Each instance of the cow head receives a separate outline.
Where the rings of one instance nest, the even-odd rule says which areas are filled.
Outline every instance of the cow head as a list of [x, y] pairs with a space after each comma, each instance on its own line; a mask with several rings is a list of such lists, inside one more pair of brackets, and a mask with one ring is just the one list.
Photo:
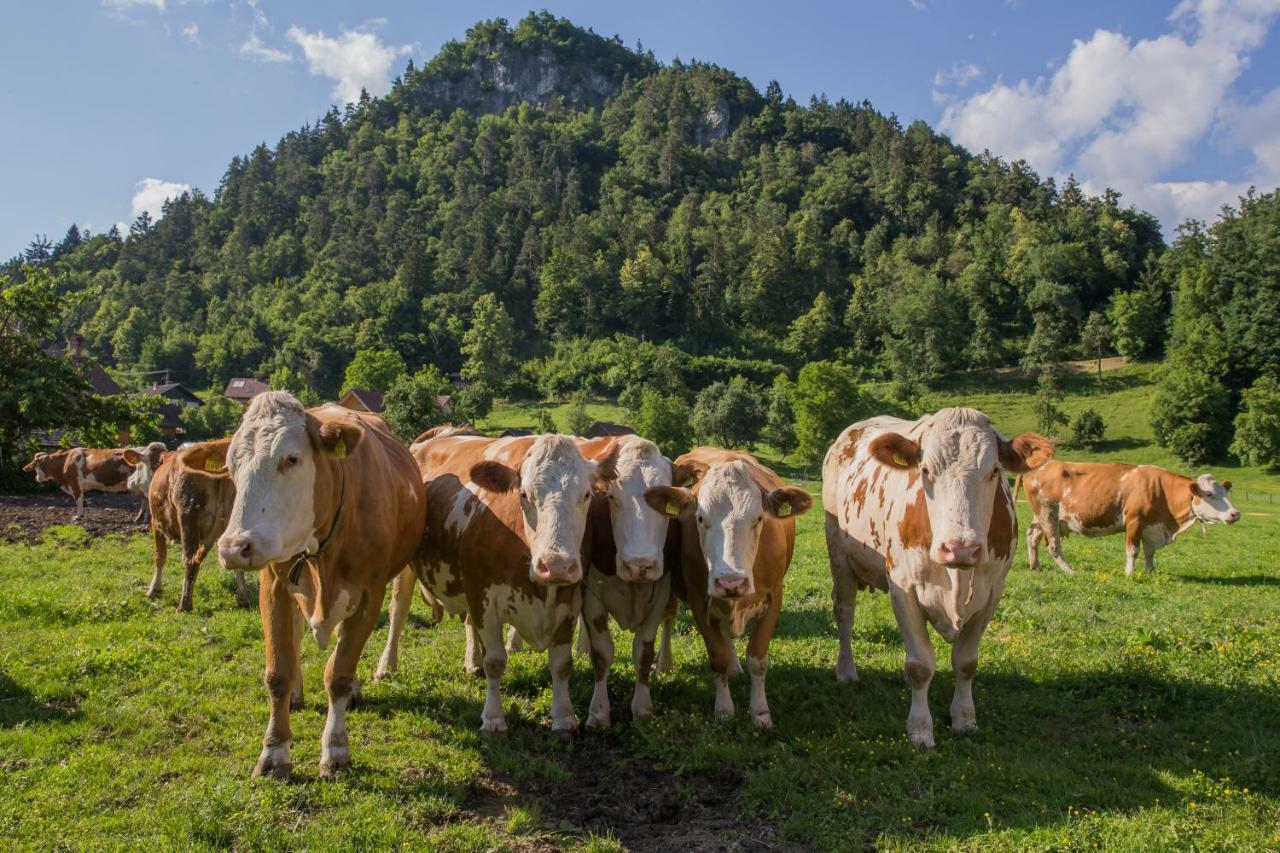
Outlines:
[[671, 486], [673, 473], [672, 466], [653, 442], [636, 436], [624, 436], [617, 441], [618, 453], [615, 478], [606, 482], [603, 495], [598, 498], [607, 502], [612, 533], [616, 548], [616, 577], [628, 582], [652, 582], [661, 578], [664, 571], [663, 551], [668, 527], [668, 518], [663, 512], [654, 510], [646, 500], [646, 490], [656, 486]]
[[766, 491], [755, 482], [748, 462], [733, 460], [708, 467], [699, 463], [678, 465], [674, 475], [676, 482], [697, 481], [693, 489], [681, 486], [660, 486], [647, 489], [645, 497], [652, 507], [671, 517], [692, 518], [708, 568], [707, 594], [713, 598], [734, 599], [755, 593], [754, 566], [766, 518], [785, 519], [801, 515], [812, 507], [812, 498], [801, 488], [787, 487]]
[[481, 488], [495, 493], [518, 492], [523, 517], [525, 537], [531, 553], [530, 577], [533, 582], [550, 586], [577, 583], [582, 579], [581, 551], [591, 496], [616, 477], [617, 445], [612, 443], [605, 452], [592, 459], [584, 458], [573, 440], [566, 436], [550, 434], [540, 436], [533, 442], [518, 470], [494, 460], [479, 461], [470, 470], [470, 479]]
[[319, 471], [326, 496], [339, 487], [333, 483], [338, 459], [356, 451], [365, 430], [353, 413], [325, 413], [325, 418], [307, 410], [288, 392], [267, 392], [254, 397], [230, 442], [227, 464], [236, 492], [227, 528], [218, 541], [218, 557], [224, 568], [245, 571], [276, 563], [318, 548], [316, 528], [331, 522], [329, 510], [317, 519], [316, 500]]
[[44, 452], [39, 452], [34, 455], [31, 461], [23, 467], [23, 471], [33, 472], [37, 483], [41, 483], [48, 482], [51, 478], [45, 466], [46, 461], [51, 459], [51, 454]]
[[1232, 485], [1230, 481], [1218, 482], [1211, 474], [1204, 474], [1189, 484], [1192, 495], [1191, 507], [1193, 515], [1198, 519], [1207, 523], [1223, 523], [1232, 524], [1240, 520], [1241, 514], [1229, 500], [1228, 493]]
[[917, 442], [893, 432], [878, 435], [867, 449], [881, 464], [919, 476], [927, 519], [919, 519], [920, 527], [927, 520], [929, 533], [927, 537], [931, 558], [942, 565], [956, 567], [976, 566], [985, 562], [989, 554], [987, 538], [996, 491], [1005, 472], [1022, 473], [1042, 465], [1052, 457], [1053, 445], [1048, 438], [1028, 432], [1009, 440], [1000, 435], [980, 411], [963, 408], [943, 409], [929, 419]]
[[132, 448], [126, 448], [122, 453], [123, 459], [135, 468], [128, 480], [128, 486], [131, 491], [138, 492], [144, 492], [149, 484], [151, 476], [160, 463], [167, 450], [163, 443], [156, 441], [142, 447]]

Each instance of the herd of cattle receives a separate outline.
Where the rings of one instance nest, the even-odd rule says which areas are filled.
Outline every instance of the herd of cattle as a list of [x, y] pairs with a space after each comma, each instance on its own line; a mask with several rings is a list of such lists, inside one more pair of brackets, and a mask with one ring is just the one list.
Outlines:
[[[727, 679], [742, 669], [733, 641], [749, 632], [745, 661], [750, 680], [749, 714], [754, 726], [773, 725], [765, 687], [769, 646], [782, 608], [784, 579], [795, 549], [795, 518], [812, 508], [812, 498], [746, 453], [702, 447], [671, 461], [642, 436], [583, 439], [552, 434], [492, 439], [465, 428], [436, 427], [405, 447], [379, 417], [329, 405], [306, 409], [287, 392], [268, 392], [253, 399], [233, 437], [164, 453], [162, 446], [38, 454], [26, 468], [72, 495], [80, 519], [86, 490], [138, 491], [150, 512], [156, 557], [150, 596], [158, 596], [168, 542], [179, 542], [186, 571], [179, 609], [190, 610], [196, 573], [206, 553], [215, 546], [222, 566], [236, 573], [238, 602], [248, 604], [244, 572], [258, 570], [270, 715], [255, 775], [287, 776], [292, 768], [290, 714], [303, 701], [299, 648], [307, 628], [322, 649], [337, 635], [324, 675], [329, 708], [321, 744], [320, 773], [327, 776], [350, 765], [345, 713], [360, 691], [355, 668], [393, 580], [389, 637], [375, 676], [395, 672], [399, 637], [417, 586], [436, 612], [462, 616], [467, 638], [464, 668], [488, 681], [480, 729], [506, 731], [501, 689], [509, 642], [520, 639], [549, 656], [552, 730], [566, 733], [578, 726], [569, 692], [574, 628], [580, 621], [595, 680], [586, 726], [607, 727], [612, 720], [606, 680], [614, 654], [610, 623], [633, 633], [635, 684], [630, 713], [637, 719], [651, 715], [650, 672], [670, 667], [669, 628], [682, 601], [704, 641], [714, 678], [716, 718], [735, 715]], [[956, 732], [977, 728], [972, 692], [981, 637], [999, 602], [1016, 547], [1015, 493], [1005, 473], [1022, 479], [1036, 520], [1027, 535], [1033, 569], [1042, 538], [1064, 572], [1061, 535], [1125, 533], [1129, 574], [1141, 545], [1150, 570], [1154, 551], [1197, 522], [1236, 522], [1240, 515], [1227, 498], [1230, 482], [1186, 478], [1157, 467], [1055, 462], [1050, 440], [1030, 432], [1007, 440], [976, 410], [955, 408], [910, 421], [880, 416], [847, 427], [824, 459], [822, 494], [839, 637], [836, 678], [857, 681], [850, 642], [857, 589], [887, 590], [903, 637], [911, 701], [906, 730], [913, 744], [935, 745], [927, 696], [936, 661], [926, 622], [951, 644], [956, 683], [949, 716]]]

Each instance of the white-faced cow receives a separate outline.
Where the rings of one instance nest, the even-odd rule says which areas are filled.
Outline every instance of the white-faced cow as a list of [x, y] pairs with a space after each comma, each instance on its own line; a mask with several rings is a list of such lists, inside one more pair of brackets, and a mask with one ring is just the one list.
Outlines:
[[781, 610], [784, 578], [794, 553], [795, 517], [810, 509], [813, 499], [802, 489], [788, 485], [749, 454], [701, 446], [675, 460], [674, 482], [695, 481], [691, 489], [678, 486], [655, 486], [646, 490], [646, 499], [656, 510], [678, 520], [667, 557], [679, 566], [674, 572], [674, 592], [686, 601], [704, 641], [715, 680], [715, 716], [727, 720], [735, 714], [727, 679], [740, 669], [733, 642], [753, 623], [747, 647], [747, 667], [751, 680], [749, 711], [753, 725], [764, 729], [773, 726], [765, 689], [769, 645]]
[[584, 457], [572, 439], [558, 434], [494, 439], [472, 436], [444, 436], [411, 446], [427, 490], [427, 526], [416, 567], [421, 581], [451, 614], [465, 614], [469, 626], [466, 668], [472, 672], [483, 666], [488, 688], [480, 726], [483, 732], [504, 732], [507, 728], [501, 697], [501, 681], [507, 658], [503, 640], [503, 623], [508, 621], [535, 650], [548, 650], [551, 673], [553, 730], [566, 733], [577, 727], [568, 688], [572, 667], [571, 642], [582, 601], [582, 546], [592, 494], [615, 476], [616, 445], [592, 460]]
[[649, 683], [654, 661], [655, 635], [665, 616], [670, 599], [671, 577], [664, 570], [664, 548], [670, 524], [668, 517], [648, 504], [645, 497], [647, 489], [672, 484], [672, 465], [654, 443], [633, 434], [616, 438], [576, 439], [579, 448], [587, 459], [608, 454], [611, 443], [617, 446], [616, 477], [592, 497], [583, 552], [586, 568], [582, 617], [595, 677], [587, 727], [606, 727], [611, 723], [607, 679], [614, 652], [609, 619], [635, 634], [632, 645], [636, 679], [631, 708], [634, 720], [653, 715]]
[[1230, 481], [1219, 482], [1209, 474], [1192, 479], [1153, 465], [1052, 461], [1026, 474], [1023, 481], [1035, 521], [1027, 531], [1030, 569], [1039, 569], [1039, 545], [1046, 539], [1050, 553], [1063, 572], [1074, 573], [1062, 554], [1061, 539], [1070, 532], [1091, 537], [1125, 532], [1126, 574], [1133, 575], [1140, 544], [1148, 572], [1154, 569], [1153, 553], [1171, 543], [1178, 535], [1198, 522], [1234, 524], [1241, 516], [1229, 499]]
[[925, 628], [928, 622], [951, 644], [956, 686], [950, 710], [952, 726], [958, 733], [977, 729], [972, 693], [980, 639], [1000, 600], [1015, 548], [1016, 514], [1005, 472], [1021, 473], [1046, 461], [1053, 452], [1050, 440], [1030, 432], [1007, 441], [980, 411], [955, 407], [912, 421], [883, 416], [856, 423], [842, 432], [826, 454], [823, 471], [823, 493], [835, 615], [839, 630], [838, 681], [857, 681], [850, 645], [856, 593], [862, 586], [889, 592], [906, 650], [905, 672], [912, 696], [906, 731], [914, 744], [934, 747], [933, 723], [928, 704], [928, 689], [935, 670], [935, 653]]
[[307, 625], [322, 650], [340, 625], [337, 643], [324, 671], [329, 710], [321, 742], [320, 773], [326, 777], [350, 765], [345, 715], [356, 688], [356, 664], [379, 615], [388, 582], [408, 564], [421, 543], [425, 512], [424, 490], [412, 457], [380, 417], [329, 405], [306, 410], [287, 392], [267, 392], [254, 397], [232, 439], [227, 462], [236, 492], [227, 528], [217, 545], [223, 567], [239, 571], [261, 568], [259, 592], [266, 660], [265, 678], [272, 709], [254, 775], [288, 776], [291, 768], [290, 702], [300, 677], [297, 646]]
[[126, 449], [123, 454], [126, 461], [133, 465], [133, 470], [127, 481], [128, 492], [139, 496], [141, 504], [135, 522], [147, 521], [149, 517], [149, 490], [153, 476], [168, 452], [164, 444], [157, 441], [142, 447]]
[[[178, 542], [181, 549], [184, 577], [178, 611], [192, 610], [195, 583], [202, 562], [226, 528], [236, 489], [226, 468], [226, 460], [230, 439], [216, 441], [194, 444], [167, 455], [152, 477], [148, 496], [151, 512], [151, 528], [154, 550], [154, 574], [147, 596], [153, 598], [159, 597], [162, 590], [162, 575], [169, 542]], [[248, 589], [242, 572], [235, 572], [236, 601], [242, 608], [250, 605]]]
[[128, 481], [135, 468], [126, 458], [126, 453], [137, 453], [132, 449], [95, 449], [76, 448], [54, 453], [38, 452], [23, 470], [34, 472], [37, 483], [53, 482], [76, 503], [72, 519], [73, 523], [83, 519], [85, 512], [85, 493], [91, 491], [114, 493], [128, 491]]

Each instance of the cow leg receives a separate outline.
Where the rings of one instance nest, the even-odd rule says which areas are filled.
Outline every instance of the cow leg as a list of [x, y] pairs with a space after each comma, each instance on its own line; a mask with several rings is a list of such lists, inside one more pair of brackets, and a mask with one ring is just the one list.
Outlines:
[[552, 683], [552, 731], [571, 734], [577, 727], [577, 720], [573, 710], [570, 687], [573, 665], [572, 632], [574, 623], [570, 622], [563, 642], [551, 646], [548, 652]]
[[501, 681], [507, 663], [507, 654], [503, 641], [502, 624], [496, 613], [486, 613], [483, 625], [475, 631], [478, 649], [480, 653], [487, 685], [486, 699], [482, 713], [481, 731], [485, 733], [506, 733], [507, 726], [502, 704]]
[[1133, 576], [1141, 540], [1141, 526], [1135, 521], [1126, 525], [1126, 567], [1125, 572], [1127, 576]]
[[732, 639], [719, 623], [710, 621], [710, 615], [706, 614], [707, 625], [699, 625], [707, 651], [709, 664], [713, 672], [715, 695], [714, 715], [717, 720], [728, 720], [733, 718], [735, 710], [728, 684], [728, 680], [738, 662]]
[[1145, 570], [1149, 573], [1154, 572], [1154, 553], [1155, 549], [1150, 542], [1144, 538], [1142, 543], [1143, 557], [1144, 555]]
[[480, 676], [483, 671], [483, 654], [479, 636], [471, 616], [467, 615], [464, 620], [466, 643], [464, 655], [464, 672], [471, 676]]
[[955, 680], [955, 688], [950, 708], [951, 724], [954, 731], [959, 734], [977, 730], [976, 713], [972, 693], [973, 681], [977, 670], [980, 640], [995, 609], [995, 601], [982, 612], [965, 624], [953, 645], [951, 658]]
[[300, 608], [295, 606], [293, 610], [293, 629], [294, 649], [296, 654], [295, 679], [291, 689], [290, 704], [291, 711], [298, 711], [304, 706], [303, 683], [303, 676], [301, 660], [302, 643], [307, 627], [306, 617]]
[[766, 676], [768, 665], [768, 651], [781, 609], [781, 599], [780, 595], [773, 596], [768, 609], [757, 621], [751, 632], [747, 648], [747, 670], [750, 676], [750, 692], [749, 709], [752, 723], [757, 728], [769, 729], [773, 726], [766, 694]]
[[523, 650], [523, 640], [515, 626], [513, 625], [508, 627], [506, 635], [505, 646], [507, 652], [510, 653], [518, 652]]
[[235, 596], [236, 603], [238, 607], [248, 607], [250, 603], [250, 594], [247, 585], [246, 572], [234, 572]]
[[[671, 645], [672, 632], [675, 619], [675, 612], [672, 608], [663, 618], [661, 629], [661, 640], [657, 658], [657, 664], [656, 668], [658, 673], [668, 673], [672, 671], [674, 664]], [[675, 600], [673, 595], [671, 600]]]
[[607, 687], [608, 673], [614, 657], [614, 646], [608, 622], [608, 613], [604, 605], [595, 594], [588, 592], [584, 595], [580, 635], [586, 637], [593, 671], [594, 683], [586, 727], [591, 728], [607, 728], [611, 721], [611, 710]]
[[1044, 534], [1038, 519], [1033, 518], [1027, 530], [1026, 536], [1028, 555], [1028, 566], [1031, 571], [1040, 571], [1040, 547]]
[[358, 609], [342, 622], [336, 645], [325, 669], [325, 685], [328, 698], [328, 711], [322, 736], [319, 774], [321, 778], [330, 778], [351, 766], [346, 718], [346, 713], [358, 693], [356, 670], [359, 657], [381, 613], [382, 596], [366, 591]]
[[654, 607], [635, 633], [632, 650], [636, 681], [631, 704], [631, 709], [633, 721], [649, 718], [653, 715], [653, 709], [650, 688], [650, 680], [655, 657], [655, 638], [660, 625], [665, 627], [668, 623], [665, 607], [661, 609]]
[[160, 531], [159, 527], [153, 524], [152, 530], [153, 542], [153, 577], [146, 596], [153, 599], [160, 597], [162, 589], [162, 580], [163, 568], [167, 555], [167, 537]]
[[253, 777], [268, 776], [284, 779], [289, 776], [291, 769], [290, 699], [297, 676], [298, 663], [297, 650], [294, 643], [293, 614], [297, 609], [282, 581], [269, 566], [260, 572], [259, 604], [264, 636], [265, 668], [264, 679], [270, 699], [270, 715], [264, 737], [263, 748], [253, 772]]
[[1057, 504], [1051, 507], [1050, 523], [1046, 530], [1046, 539], [1050, 553], [1060, 570], [1069, 575], [1075, 574], [1074, 570], [1065, 559], [1062, 549], [1063, 534]]
[[84, 518], [85, 512], [84, 492], [78, 492], [72, 495], [75, 502], [75, 511], [72, 520], [73, 523], [79, 522]]
[[575, 652], [579, 654], [589, 654], [591, 649], [590, 642], [587, 631], [586, 620], [585, 613], [579, 616], [578, 625], [578, 630], [576, 640]]
[[902, 633], [906, 650], [905, 673], [907, 682], [911, 690], [911, 702], [907, 725], [907, 732], [910, 740], [914, 745], [934, 748], [933, 723], [928, 702], [928, 690], [936, 668], [936, 654], [927, 634], [924, 615], [917, 601], [906, 593], [895, 590], [891, 594], [891, 600], [896, 619]]
[[852, 654], [851, 644], [852, 630], [855, 614], [858, 583], [852, 572], [846, 567], [832, 564], [831, 569], [833, 583], [832, 594], [834, 615], [837, 623], [839, 639], [838, 653], [835, 672], [837, 682], [857, 684], [858, 674]]
[[377, 666], [374, 679], [375, 683], [394, 674], [398, 668], [398, 651], [399, 641], [412, 604], [417, 578], [411, 569], [406, 568], [399, 573], [393, 582], [392, 595], [389, 607], [389, 627], [387, 641]]
[[146, 495], [143, 495], [139, 509], [134, 519], [134, 523], [141, 523], [147, 520], [149, 504]]

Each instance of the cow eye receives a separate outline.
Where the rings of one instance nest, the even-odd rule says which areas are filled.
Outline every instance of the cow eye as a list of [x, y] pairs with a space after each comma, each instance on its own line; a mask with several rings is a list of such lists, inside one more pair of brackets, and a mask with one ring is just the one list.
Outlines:
[[297, 466], [300, 462], [299, 456], [295, 454], [290, 454], [284, 458], [281, 467], [281, 471], [287, 471]]
[[583, 501], [586, 502], [590, 500], [591, 494], [592, 493], [588, 492], [583, 496]]
[[931, 477], [930, 472], [927, 466], [922, 465], [920, 468], [921, 475], [927, 479]]
[[697, 514], [696, 519], [698, 524], [701, 525], [705, 523], [704, 518], [702, 514]]

